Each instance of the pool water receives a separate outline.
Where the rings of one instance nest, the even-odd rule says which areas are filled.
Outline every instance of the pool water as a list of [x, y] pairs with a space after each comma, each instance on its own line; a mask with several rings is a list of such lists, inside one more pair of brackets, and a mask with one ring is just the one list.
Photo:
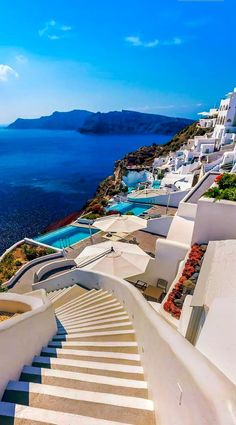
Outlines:
[[[154, 180], [152, 184], [152, 188], [159, 189], [161, 184], [161, 181], [159, 180]], [[138, 189], [138, 185], [134, 186], [128, 186], [128, 194], [129, 194], [134, 190]]]
[[150, 207], [150, 205], [143, 205], [145, 204], [140, 205], [135, 203], [127, 202], [120, 202], [122, 203], [118, 203], [107, 208], [107, 211], [116, 211], [120, 212], [124, 214], [128, 212], [132, 212], [134, 215], [138, 216], [147, 211]]
[[132, 191], [137, 189], [137, 186], [128, 186], [128, 194], [132, 192]]
[[161, 182], [160, 180], [154, 180], [152, 186], [153, 188], [158, 189], [160, 188]]
[[96, 229], [92, 229], [70, 225], [61, 228], [55, 231], [50, 232], [38, 237], [33, 239], [37, 241], [48, 245], [53, 247], [60, 248], [65, 248], [81, 241], [87, 238], [92, 234], [96, 233], [100, 230]]

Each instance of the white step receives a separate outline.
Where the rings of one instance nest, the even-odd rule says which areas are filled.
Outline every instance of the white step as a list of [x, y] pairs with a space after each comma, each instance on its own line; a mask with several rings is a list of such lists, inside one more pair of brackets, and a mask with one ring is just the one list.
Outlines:
[[125, 408], [140, 409], [142, 410], [153, 411], [153, 402], [148, 399], [138, 397], [126, 396], [116, 394], [97, 392], [88, 391], [71, 389], [72, 388], [65, 388], [57, 386], [33, 383], [29, 382], [14, 381], [10, 381], [7, 386], [6, 391], [25, 392], [31, 394], [39, 394], [51, 396], [66, 399], [78, 401], [78, 402], [83, 401], [95, 403], [99, 404], [103, 404]]
[[86, 322], [86, 321], [81, 323], [77, 321], [73, 321], [73, 323], [69, 323], [65, 324], [63, 321], [61, 325], [58, 325], [58, 330], [66, 329], [67, 330], [71, 330], [82, 326], [87, 328], [87, 327], [101, 324], [118, 323], [122, 323], [125, 321], [130, 321], [129, 316], [125, 314], [122, 315], [118, 317], [98, 320], [94, 321]]
[[123, 387], [138, 389], [148, 389], [147, 381], [126, 379], [107, 376], [84, 373], [73, 372], [64, 370], [43, 368], [29, 366], [25, 366], [22, 371], [23, 374], [52, 377], [73, 380], [81, 381], [100, 384], [108, 385], [112, 386]]
[[70, 308], [72, 308], [76, 306], [83, 306], [84, 304], [92, 302], [104, 296], [112, 295], [108, 293], [108, 291], [99, 290], [92, 293], [93, 294], [89, 293], [86, 297], [84, 297], [81, 299], [76, 299], [72, 300], [61, 307], [60, 312], [64, 311]]
[[85, 308], [86, 308], [93, 305], [95, 308], [95, 305], [102, 304], [101, 300], [102, 301], [106, 301], [111, 300], [115, 301], [115, 299], [110, 295], [112, 294], [99, 294], [99, 295], [95, 297], [95, 296], [90, 299], [83, 302], [80, 303], [82, 304], [77, 304], [66, 308], [60, 311], [60, 313], [56, 313], [62, 317], [64, 315], [69, 314], [76, 311], [77, 312], [85, 310]]
[[140, 355], [138, 354], [121, 353], [117, 352], [94, 351], [79, 350], [61, 349], [57, 349], [44, 347], [41, 352], [41, 355], [44, 354], [66, 355], [79, 356], [93, 357], [102, 358], [108, 358], [126, 360], [134, 361], [139, 362], [140, 360]]
[[[96, 325], [96, 324], [92, 326], [76, 326], [76, 327], [72, 329], [71, 333], [83, 332], [90, 331], [98, 330], [103, 329], [112, 328], [123, 327], [132, 326], [132, 322], [128, 321], [126, 322], [122, 322], [120, 323], [118, 322], [110, 324], [109, 323], [104, 325]], [[63, 326], [59, 331], [58, 329], [58, 334], [62, 333], [63, 335], [63, 328], [64, 330]], [[66, 333], [66, 328], [65, 331]]]
[[74, 285], [69, 287], [68, 287], [62, 290], [63, 291], [58, 294], [57, 295], [57, 296], [52, 299], [54, 300], [50, 300], [54, 302], [63, 296], [68, 292], [74, 287]]
[[[75, 319], [71, 320], [67, 322], [67, 325], [63, 320], [63, 326], [65, 323], [65, 326], [72, 326], [75, 324], [84, 324], [103, 323], [101, 322], [105, 323], [109, 321], [121, 320], [124, 318], [130, 319], [129, 318], [128, 314], [125, 311], [114, 313], [113, 314], [101, 315], [95, 319], [93, 314], [91, 317], [87, 318], [79, 319], [81, 320]], [[58, 321], [58, 326], [60, 326], [61, 321]], [[96, 319], [96, 323], [95, 321]]]
[[[63, 323], [70, 322], [74, 320], [79, 321], [85, 321], [92, 318], [93, 320], [96, 316], [98, 318], [107, 316], [108, 317], [113, 314], [115, 313], [122, 314], [126, 313], [123, 308], [119, 303], [116, 307], [110, 308], [104, 308], [100, 311], [93, 313], [93, 311], [89, 313], [79, 317], [76, 314], [76, 317], [71, 319], [63, 319]], [[61, 322], [57, 317], [57, 321], [60, 325]], [[104, 314], [107, 313], [109, 314]]]
[[57, 348], [70, 347], [80, 346], [81, 347], [90, 347], [88, 346], [95, 347], [138, 347], [138, 346], [137, 342], [133, 341], [98, 341], [100, 342], [94, 341], [69, 341], [63, 342], [51, 341], [50, 340], [49, 345]]
[[26, 406], [22, 406], [22, 405], [4, 402], [0, 402], [0, 424], [2, 416], [12, 418], [19, 419], [27, 421], [37, 421], [46, 425], [50, 424], [55, 425], [129, 425], [126, 423], [124, 423], [95, 418], [79, 415], [50, 410]]
[[133, 334], [135, 333], [133, 329], [129, 329], [131, 330], [123, 330], [111, 331], [87, 332], [79, 333], [60, 335], [55, 335], [53, 338], [53, 340], [61, 340], [63, 341], [66, 337], [66, 340], [77, 338], [97, 337], [105, 336], [118, 335]]
[[72, 300], [69, 301], [62, 306], [61, 306], [55, 310], [57, 311], [55, 312], [59, 312], [64, 309], [63, 308], [68, 306], [68, 307], [75, 304], [75, 305], [80, 302], [86, 299], [88, 299], [95, 295], [96, 294], [100, 292], [102, 292], [102, 290], [97, 291], [94, 289], [92, 290], [87, 292], [77, 297]]
[[63, 305], [61, 311], [60, 309], [60, 314], [64, 313], [68, 311], [68, 312], [75, 309], [76, 308], [80, 308], [81, 310], [88, 305], [93, 304], [102, 299], [109, 298], [111, 298], [111, 294], [110, 294], [107, 292], [101, 292], [101, 294], [99, 290], [99, 293], [94, 293], [96, 294], [91, 297], [86, 299], [82, 299], [81, 301], [76, 301], [78, 302], [73, 303], [73, 305]]
[[58, 290], [48, 294], [47, 296], [49, 297], [51, 301], [56, 297], [62, 292], [62, 289], [60, 289]]
[[52, 366], [55, 365], [66, 366], [70, 366], [80, 368], [92, 369], [109, 371], [126, 373], [137, 374], [143, 375], [143, 370], [142, 366], [131, 365], [127, 365], [115, 363], [97, 362], [93, 361], [79, 360], [68, 359], [48, 357], [40, 356], [36, 356], [33, 361], [34, 364], [38, 364], [47, 366], [48, 365]]
[[97, 307], [92, 306], [85, 309], [80, 312], [73, 312], [69, 314], [67, 312], [66, 316], [65, 314], [62, 315], [57, 313], [57, 317], [61, 320], [66, 318], [77, 317], [81, 317], [85, 315], [89, 312], [94, 312], [103, 310], [107, 310], [107, 308], [116, 307], [120, 306], [121, 307], [122, 307], [120, 303], [115, 301], [116, 300], [110, 300], [112, 301], [107, 301], [103, 303], [99, 304], [99, 306]]

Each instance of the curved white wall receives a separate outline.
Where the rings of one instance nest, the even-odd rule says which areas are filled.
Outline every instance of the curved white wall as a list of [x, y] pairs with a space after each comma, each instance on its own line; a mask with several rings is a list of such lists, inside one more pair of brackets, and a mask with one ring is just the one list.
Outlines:
[[43, 280], [44, 275], [51, 271], [71, 266], [71, 267], [75, 267], [76, 265], [75, 261], [72, 259], [62, 259], [64, 260], [53, 261], [41, 267], [35, 274], [34, 278], [34, 282], [38, 282], [42, 280]]
[[161, 217], [147, 220], [147, 228], [142, 230], [151, 233], [156, 234], [160, 236], [167, 236], [167, 235], [173, 219], [173, 216], [163, 216]]
[[47, 345], [49, 340], [56, 334], [57, 329], [53, 307], [46, 295], [44, 291], [38, 291], [31, 295], [5, 294], [0, 296], [0, 307], [5, 311], [15, 312], [20, 311], [24, 313], [0, 323], [0, 400], [9, 380], [18, 380], [23, 366], [32, 363], [33, 356], [39, 355], [43, 346]]
[[[169, 205], [169, 207], [175, 207], [177, 208], [181, 200], [186, 196], [189, 191], [189, 189], [187, 190], [172, 192], [170, 194], [156, 195], [153, 192], [153, 196], [150, 196], [150, 191], [148, 196], [145, 197], [145, 194], [143, 194], [143, 197], [132, 196], [132, 193], [129, 197], [128, 195], [128, 200], [132, 202], [139, 203], [147, 203], [157, 205], [165, 206]], [[138, 192], [135, 193], [138, 194]]]

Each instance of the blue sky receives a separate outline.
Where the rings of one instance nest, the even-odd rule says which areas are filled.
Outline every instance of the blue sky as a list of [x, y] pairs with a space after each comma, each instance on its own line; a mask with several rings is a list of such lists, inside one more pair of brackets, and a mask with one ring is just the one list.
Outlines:
[[64, 111], [78, 108], [99, 111], [129, 109], [174, 116], [196, 117], [198, 111], [204, 110], [218, 102], [221, 97], [236, 85], [236, 59], [234, 34], [236, 5], [235, 0], [66, 0], [43, 0], [32, 2], [25, 0], [1, 0], [0, 7], [0, 123], [7, 123], [18, 117], [34, 117], [48, 114], [56, 110]]

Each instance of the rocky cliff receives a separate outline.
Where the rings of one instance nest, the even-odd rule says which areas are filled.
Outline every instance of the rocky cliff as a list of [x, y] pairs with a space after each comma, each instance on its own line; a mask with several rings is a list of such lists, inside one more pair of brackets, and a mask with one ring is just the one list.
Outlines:
[[79, 132], [86, 134], [169, 134], [173, 134], [192, 122], [191, 120], [183, 118], [166, 117], [166, 116], [129, 111], [102, 113], [94, 113], [83, 110], [73, 110], [75, 111], [63, 112], [54, 112], [52, 115], [34, 119], [25, 119], [19, 118], [7, 127], [10, 129], [34, 129], [57, 130], [76, 130]]
[[169, 117], [160, 115], [143, 113], [124, 110], [120, 112], [115, 111], [107, 113], [98, 113], [91, 115], [85, 120], [84, 125], [78, 130], [82, 133], [103, 134], [173, 134], [179, 131], [184, 127], [192, 123], [192, 120], [181, 118]]

